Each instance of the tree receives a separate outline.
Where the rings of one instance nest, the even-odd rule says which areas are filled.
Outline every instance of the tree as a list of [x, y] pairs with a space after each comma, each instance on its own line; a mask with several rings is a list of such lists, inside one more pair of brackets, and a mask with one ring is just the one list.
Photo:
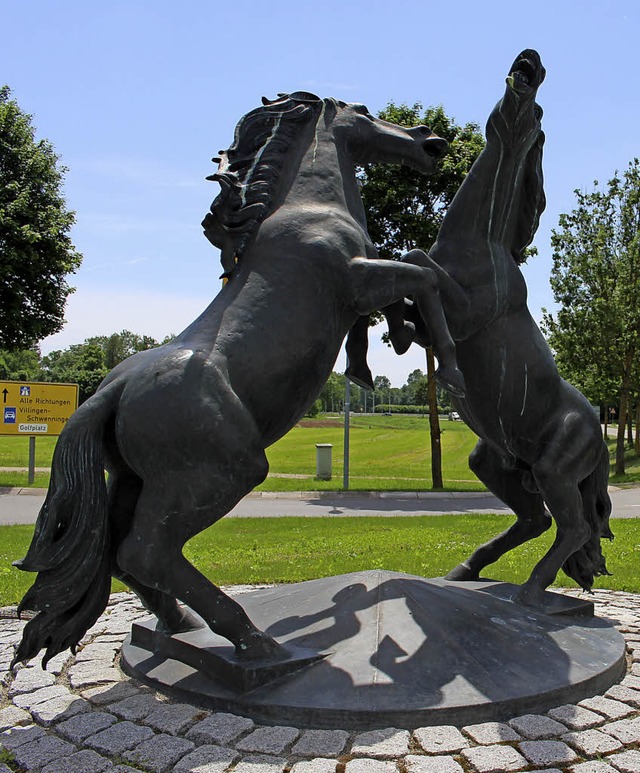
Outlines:
[[[447, 208], [472, 165], [484, 146], [484, 139], [477, 124], [469, 123], [462, 127], [446, 114], [442, 106], [430, 107], [424, 111], [420, 102], [411, 106], [390, 104], [378, 114], [381, 118], [404, 126], [427, 125], [438, 135], [448, 140], [450, 146], [448, 155], [439, 163], [435, 173], [427, 177], [407, 167], [366, 165], [363, 174], [362, 196], [367, 218], [368, 231], [381, 257], [398, 259], [406, 251], [418, 247], [428, 251], [435, 239]], [[435, 388], [428, 391], [431, 435], [433, 486], [439, 488], [436, 472], [441, 467], [440, 432], [438, 417], [437, 392]], [[432, 352], [430, 348], [427, 352], [427, 370], [430, 374], [436, 369]]]
[[624, 451], [625, 429], [633, 398], [637, 399], [640, 383], [640, 302], [640, 162], [635, 158], [621, 176], [616, 172], [603, 190], [595, 180], [593, 192], [575, 191], [577, 205], [571, 212], [560, 216], [558, 230], [552, 231], [553, 265], [551, 281], [554, 297], [560, 308], [556, 316], [544, 311], [543, 325], [563, 376], [580, 388], [592, 402], [619, 404], [615, 473], [624, 474]]
[[36, 139], [30, 116], [22, 112], [16, 102], [10, 98], [10, 89], [4, 85], [0, 89], [0, 320], [0, 346], [10, 349], [25, 348], [60, 330], [64, 322], [64, 306], [71, 289], [65, 280], [66, 275], [75, 271], [80, 265], [82, 257], [72, 244], [69, 232], [75, 220], [75, 213], [67, 209], [61, 190], [66, 168], [58, 165], [59, 158], [48, 141]]
[[109, 370], [128, 357], [138, 352], [160, 346], [159, 342], [150, 336], [135, 334], [128, 330], [124, 330], [119, 333], [115, 333], [109, 336], [96, 336], [86, 339], [85, 344], [94, 344], [98, 346], [102, 349], [104, 356], [104, 365]]
[[86, 343], [73, 345], [67, 349], [54, 351], [42, 358], [41, 363], [43, 380], [52, 382], [75, 383], [79, 384], [79, 399], [81, 403], [94, 394], [101, 382], [109, 371], [105, 365], [104, 352], [96, 343]]
[[10, 350], [0, 350], [0, 380], [26, 381], [34, 381], [39, 379], [40, 373], [40, 359], [39, 352], [35, 349], [8, 351]]

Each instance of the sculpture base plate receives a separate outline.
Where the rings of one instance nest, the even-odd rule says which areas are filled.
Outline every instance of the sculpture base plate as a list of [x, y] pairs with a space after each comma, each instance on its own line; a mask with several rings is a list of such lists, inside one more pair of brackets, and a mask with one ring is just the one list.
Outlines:
[[122, 647], [122, 665], [126, 672], [159, 689], [211, 708], [246, 715], [266, 723], [361, 729], [449, 724], [460, 725], [508, 718], [524, 713], [538, 713], [603, 692], [619, 680], [625, 671], [624, 640], [611, 623], [593, 617], [593, 604], [547, 591], [544, 610], [533, 610], [510, 601], [519, 586], [493, 581], [451, 582], [440, 578], [428, 579], [387, 571], [373, 570], [248, 592], [239, 599], [253, 622], [291, 650], [290, 659], [274, 663], [239, 664], [228, 642], [206, 628], [170, 637], [154, 631], [155, 621], [134, 624], [132, 634]]

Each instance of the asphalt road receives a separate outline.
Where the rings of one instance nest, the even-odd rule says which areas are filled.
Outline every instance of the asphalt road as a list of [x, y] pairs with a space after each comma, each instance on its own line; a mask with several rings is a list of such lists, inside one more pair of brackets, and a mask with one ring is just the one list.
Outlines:
[[[377, 495], [366, 495], [323, 492], [320, 496], [304, 492], [299, 493], [248, 495], [226, 517], [275, 517], [292, 516], [315, 517], [378, 516], [410, 516], [464, 513], [502, 513], [507, 514], [511, 512], [501, 501], [490, 495], [478, 492], [462, 493], [384, 493]], [[34, 523], [44, 499], [44, 491], [22, 490], [18, 493], [0, 493], [0, 525]], [[610, 489], [614, 518], [630, 518], [640, 516], [640, 488]]]

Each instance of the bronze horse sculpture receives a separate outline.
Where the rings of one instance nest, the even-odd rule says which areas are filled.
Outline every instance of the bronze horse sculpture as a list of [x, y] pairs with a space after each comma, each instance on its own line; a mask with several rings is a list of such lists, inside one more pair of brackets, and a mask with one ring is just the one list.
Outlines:
[[227, 283], [205, 311], [170, 343], [128, 358], [111, 372], [97, 392], [74, 413], [59, 438], [53, 461], [51, 482], [28, 553], [18, 566], [39, 574], [19, 607], [38, 612], [26, 626], [14, 662], [30, 659], [45, 647], [44, 663], [61, 650], [75, 646], [106, 607], [112, 575], [132, 588], [169, 634], [203, 625], [180, 601], [196, 612], [212, 630], [234, 643], [237, 655], [246, 659], [285, 657], [282, 646], [254, 626], [242, 608], [192, 566], [181, 552], [186, 541], [220, 519], [268, 474], [265, 448], [285, 434], [304, 415], [330, 374], [345, 335], [359, 317], [412, 295], [434, 338], [443, 383], [460, 392], [463, 388], [432, 268], [379, 259], [368, 236], [354, 165], [369, 162], [406, 163], [428, 174], [448, 145], [425, 127], [403, 128], [372, 117], [366, 107], [299, 92], [269, 100], [239, 121], [231, 149], [221, 153], [216, 179], [223, 188], [203, 223], [207, 237], [221, 249]]
[[[595, 575], [608, 574], [601, 549], [601, 537], [612, 538], [608, 523], [611, 505], [607, 490], [609, 459], [597, 416], [583, 395], [560, 377], [551, 353], [527, 307], [527, 290], [519, 265], [535, 233], [545, 203], [542, 174], [542, 112], [534, 99], [546, 73], [536, 51], [524, 50], [510, 69], [505, 94], [488, 118], [487, 143], [449, 207], [435, 243], [428, 255], [416, 249], [403, 259], [436, 271], [443, 303], [466, 384], [465, 395], [452, 401], [462, 417], [480, 439], [470, 457], [470, 467], [483, 483], [515, 512], [518, 520], [506, 531], [482, 546], [447, 576], [452, 580], [475, 580], [483, 569], [511, 549], [545, 532], [555, 520], [557, 531], [554, 543], [516, 595], [519, 601], [534, 606], [542, 604], [545, 590], [561, 568], [584, 589], [591, 589]], [[416, 317], [417, 339], [428, 345], [428, 333]]]

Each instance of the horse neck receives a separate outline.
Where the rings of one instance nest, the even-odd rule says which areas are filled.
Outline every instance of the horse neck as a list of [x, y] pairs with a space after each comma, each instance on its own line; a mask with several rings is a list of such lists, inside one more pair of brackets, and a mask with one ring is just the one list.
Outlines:
[[438, 239], [458, 238], [465, 233], [471, 238], [510, 245], [517, 221], [518, 203], [526, 154], [522, 154], [518, 148], [504, 142], [497, 136], [489, 135], [486, 146], [478, 157], [454, 198], [443, 221]]
[[315, 127], [313, 134], [303, 146], [295, 170], [295, 174], [284, 196], [283, 206], [299, 207], [312, 203], [315, 207], [322, 206], [344, 209], [354, 220], [366, 230], [366, 219], [361, 197], [355, 174], [354, 163], [345, 142], [336, 137], [331, 124], [325, 125], [324, 110]]

